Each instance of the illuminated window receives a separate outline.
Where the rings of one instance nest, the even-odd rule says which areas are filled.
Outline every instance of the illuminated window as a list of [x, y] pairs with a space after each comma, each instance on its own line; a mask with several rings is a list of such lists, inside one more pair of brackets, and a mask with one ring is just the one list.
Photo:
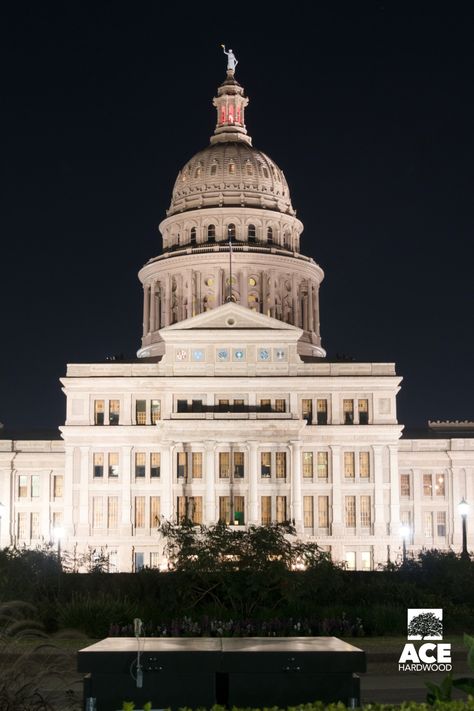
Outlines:
[[270, 412], [271, 410], [271, 399], [260, 399], [260, 406], [262, 410], [263, 411]]
[[355, 570], [356, 568], [356, 556], [355, 552], [351, 551], [347, 551], [345, 554], [345, 558], [346, 568], [348, 570]]
[[235, 164], [233, 163], [229, 163], [228, 169], [230, 174], [235, 174]]
[[317, 457], [318, 479], [328, 479], [328, 452], [323, 451], [317, 453]]
[[432, 478], [431, 474], [424, 474], [423, 477], [423, 492], [424, 496], [432, 496]]
[[267, 525], [271, 524], [272, 519], [271, 514], [271, 496], [261, 496], [261, 525]]
[[102, 478], [104, 474], [104, 457], [103, 453], [94, 453], [93, 458], [93, 474], [94, 478]]
[[177, 475], [178, 479], [182, 479], [187, 480], [187, 452], [177, 452]]
[[271, 478], [271, 452], [261, 452], [261, 478]]
[[195, 171], [195, 178], [199, 178], [201, 175], [202, 170], [201, 166], [198, 166]]
[[103, 497], [93, 497], [92, 502], [92, 524], [93, 528], [101, 528], [104, 526], [103, 505]]
[[234, 525], [244, 525], [245, 521], [245, 505], [244, 496], [234, 496], [234, 512], [233, 516], [234, 520]]
[[120, 400], [110, 400], [109, 405], [109, 425], [119, 425], [120, 409]]
[[276, 478], [286, 478], [286, 452], [276, 452]]
[[355, 476], [355, 461], [354, 452], [344, 452], [344, 477], [353, 479]]
[[151, 403], [151, 423], [154, 424], [160, 420], [161, 416], [161, 401], [159, 400], [152, 400]]
[[135, 496], [134, 501], [135, 524], [135, 528], [140, 529], [145, 527], [145, 496]]
[[180, 524], [187, 520], [187, 501], [185, 496], [177, 496], [177, 523]]
[[356, 526], [356, 517], [355, 496], [345, 496], [345, 523], [346, 527], [355, 528]]
[[119, 454], [111, 452], [108, 456], [108, 476], [112, 478], [117, 478], [119, 475]]
[[313, 452], [303, 452], [303, 478], [313, 478]]
[[369, 452], [359, 452], [359, 476], [362, 478], [370, 478], [370, 465]]
[[276, 496], [276, 519], [277, 523], [283, 523], [287, 521], [287, 496]]
[[256, 311], [258, 310], [258, 306], [259, 300], [257, 295], [255, 294], [249, 294], [248, 297], [248, 305], [251, 310]]
[[56, 475], [53, 479], [53, 497], [56, 498], [62, 498], [63, 496], [63, 475]]
[[219, 478], [230, 478], [230, 452], [219, 452]]
[[146, 425], [146, 400], [136, 400], [136, 425]]
[[189, 513], [189, 517], [193, 524], [198, 525], [202, 524], [203, 507], [202, 502], [202, 496], [196, 496], [194, 497], [190, 497], [188, 507]]
[[273, 231], [272, 227], [268, 227], [267, 230], [267, 242], [270, 244], [274, 243], [273, 242]]
[[329, 528], [329, 496], [318, 496], [318, 528]]
[[438, 511], [436, 516], [437, 524], [437, 536], [441, 538], [446, 538], [446, 512], [442, 511]]
[[155, 452], [150, 454], [150, 478], [160, 478], [160, 464], [161, 456], [159, 452]]
[[344, 424], [348, 425], [349, 424], [353, 424], [354, 418], [354, 404], [353, 400], [349, 399], [343, 399], [343, 406]]
[[285, 412], [286, 410], [286, 400], [284, 399], [276, 399], [275, 402], [275, 411], [278, 412]]
[[231, 508], [231, 501], [229, 496], [219, 496], [219, 521], [223, 522], [229, 525], [231, 520], [230, 518]]
[[303, 496], [303, 509], [304, 527], [309, 528], [313, 527], [313, 496]]
[[27, 539], [28, 518], [28, 514], [25, 512], [23, 512], [18, 514], [17, 524], [18, 538], [23, 539]]
[[145, 477], [146, 471], [146, 454], [143, 452], [135, 452], [135, 477], [140, 478]]
[[360, 497], [360, 522], [362, 527], [370, 527], [371, 523], [371, 497], [365, 495]]
[[312, 400], [310, 399], [303, 399], [301, 404], [302, 412], [302, 419], [306, 420], [307, 424], [312, 424]]
[[118, 496], [112, 496], [108, 497], [107, 504], [107, 529], [116, 529], [118, 526]]
[[242, 123], [241, 116], [241, 107], [239, 106], [237, 106], [236, 111], [236, 122], [240, 124]]
[[439, 475], [435, 475], [435, 491], [437, 496], [445, 496], [445, 478], [443, 474], [437, 474]]
[[207, 241], [212, 243], [215, 242], [216, 233], [216, 229], [214, 224], [210, 224], [207, 228]]
[[230, 223], [227, 228], [227, 232], [228, 240], [235, 240], [236, 236], [236, 229], [235, 224]]
[[219, 409], [219, 411], [223, 412], [227, 412], [230, 411], [230, 403], [229, 399], [219, 399], [218, 403]]
[[244, 452], [234, 452], [234, 478], [244, 478]]
[[104, 400], [94, 400], [94, 425], [104, 425], [105, 402]]
[[160, 563], [160, 556], [159, 552], [150, 552], [150, 567], [153, 568], [158, 568]]
[[246, 175], [249, 176], [253, 176], [253, 168], [252, 164], [248, 161], [246, 163]]
[[195, 245], [196, 243], [196, 228], [194, 227], [192, 227], [190, 231], [190, 243], [191, 245]]
[[35, 474], [31, 476], [31, 497], [34, 498], [39, 498], [40, 494], [40, 476]]
[[254, 243], [256, 240], [256, 229], [255, 225], [251, 224], [249, 225], [248, 226], [248, 230], [247, 235], [249, 244], [250, 243]]
[[364, 425], [368, 424], [368, 399], [358, 399], [358, 406], [359, 424]]
[[317, 399], [317, 425], [326, 425], [328, 421], [328, 416], [327, 399]]
[[158, 526], [160, 522], [160, 496], [150, 496], [150, 527], [154, 528]]
[[[226, 119], [226, 110], [224, 105], [221, 106], [220, 119], [220, 123], [225, 123]], [[212, 175], [212, 171], [211, 169], [211, 173]]]
[[38, 539], [40, 536], [40, 516], [39, 512], [31, 512], [30, 524], [31, 538], [34, 539]]
[[234, 399], [233, 403], [234, 407], [235, 412], [244, 412], [245, 406], [245, 401], [242, 399]]
[[249, 286], [256, 286], [257, 282], [255, 278], [253, 277], [249, 277], [248, 282]]
[[202, 479], [202, 452], [192, 452], [192, 477]]
[[362, 551], [360, 555], [361, 563], [361, 570], [366, 571], [371, 570], [371, 555], [370, 551]]
[[400, 479], [400, 493], [401, 497], [410, 497], [411, 493], [410, 480], [410, 475], [408, 474], [401, 474]]
[[228, 122], [230, 123], [234, 123], [234, 105], [232, 104], [231, 103], [228, 107]]
[[210, 172], [211, 176], [215, 176], [217, 172], [217, 163], [213, 163], [211, 167], [211, 171]]
[[52, 529], [58, 528], [62, 526], [63, 520], [63, 516], [62, 512], [54, 512], [52, 516]]
[[423, 522], [424, 538], [433, 538], [433, 517], [432, 512], [423, 512]]

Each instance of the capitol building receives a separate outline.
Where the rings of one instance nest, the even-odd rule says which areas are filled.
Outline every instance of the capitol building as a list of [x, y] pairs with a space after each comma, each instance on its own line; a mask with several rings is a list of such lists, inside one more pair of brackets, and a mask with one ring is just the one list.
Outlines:
[[463, 498], [472, 505], [467, 517], [468, 549], [474, 547], [474, 422], [430, 422], [425, 430], [409, 434], [397, 419], [397, 397], [402, 380], [394, 364], [327, 359], [320, 330], [319, 290], [323, 287], [324, 269], [304, 253], [303, 223], [298, 219], [283, 171], [270, 157], [253, 146], [244, 118], [249, 100], [235, 77], [235, 63], [229, 62], [226, 77], [213, 101], [218, 120], [209, 145], [194, 155], [177, 174], [168, 211], [160, 226], [163, 249], [138, 271], [143, 288], [143, 335], [136, 359], [69, 364], [61, 383], [66, 399], [66, 419], [56, 439], [13, 439], [0, 430], [0, 546], [38, 547], [59, 537], [63, 551], [98, 551], [108, 555], [111, 571], [136, 571], [145, 566], [167, 568], [159, 522], [187, 518], [197, 525], [223, 521], [234, 527], [291, 521], [300, 537], [316, 542], [350, 569], [370, 570], [389, 561], [400, 562], [404, 546], [409, 556], [427, 548], [461, 551], [462, 519], [457, 507]]

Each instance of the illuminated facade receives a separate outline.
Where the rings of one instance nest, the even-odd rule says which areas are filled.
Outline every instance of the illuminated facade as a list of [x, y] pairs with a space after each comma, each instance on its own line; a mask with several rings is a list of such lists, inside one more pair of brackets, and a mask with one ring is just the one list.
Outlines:
[[402, 437], [403, 426], [397, 422], [396, 398], [401, 381], [393, 363], [362, 363], [328, 360], [321, 344], [318, 292], [324, 275], [319, 265], [299, 251], [303, 225], [296, 216], [283, 172], [268, 156], [253, 147], [243, 119], [248, 100], [230, 68], [214, 100], [218, 122], [209, 146], [195, 155], [178, 174], [167, 215], [161, 224], [163, 253], [149, 260], [138, 273], [144, 289], [143, 340], [136, 360], [70, 365], [62, 382], [67, 401], [66, 421], [59, 440], [0, 439], [0, 501], [4, 506], [0, 524], [0, 543], [34, 546], [54, 538], [54, 529], [61, 528], [61, 546], [70, 550], [100, 549], [108, 553], [113, 571], [164, 565], [159, 521], [190, 518], [197, 524], [223, 520], [234, 526], [292, 520], [299, 535], [316, 541], [351, 568], [370, 569], [401, 556], [403, 530], [408, 551], [429, 547], [460, 549], [462, 523], [456, 507], [462, 497], [474, 503], [474, 424], [435, 423], [418, 438]]

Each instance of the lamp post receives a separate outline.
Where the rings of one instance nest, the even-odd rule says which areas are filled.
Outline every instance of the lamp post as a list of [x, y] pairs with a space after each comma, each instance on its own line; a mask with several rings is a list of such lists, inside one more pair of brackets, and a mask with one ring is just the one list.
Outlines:
[[470, 560], [469, 554], [467, 548], [467, 517], [469, 509], [469, 505], [463, 496], [461, 501], [458, 506], [458, 510], [461, 516], [462, 520], [462, 544], [461, 559], [466, 560]]
[[0, 551], [1, 549], [1, 529], [2, 519], [3, 515], [6, 510], [6, 506], [2, 503], [0, 501]]
[[407, 553], [406, 546], [408, 537], [409, 539], [410, 533], [410, 528], [407, 524], [403, 524], [400, 529], [400, 532], [402, 536], [402, 542], [403, 560], [403, 564], [405, 564], [407, 560]]

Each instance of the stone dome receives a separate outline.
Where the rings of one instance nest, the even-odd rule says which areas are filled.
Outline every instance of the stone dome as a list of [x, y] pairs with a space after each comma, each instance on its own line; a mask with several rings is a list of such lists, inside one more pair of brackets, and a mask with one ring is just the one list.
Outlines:
[[210, 207], [252, 207], [269, 209], [288, 214], [296, 215], [291, 203], [288, 185], [283, 172], [266, 154], [243, 141], [232, 140], [212, 144], [198, 153], [188, 161], [179, 173], [174, 186], [170, 208], [167, 212], [168, 216], [184, 211]]

